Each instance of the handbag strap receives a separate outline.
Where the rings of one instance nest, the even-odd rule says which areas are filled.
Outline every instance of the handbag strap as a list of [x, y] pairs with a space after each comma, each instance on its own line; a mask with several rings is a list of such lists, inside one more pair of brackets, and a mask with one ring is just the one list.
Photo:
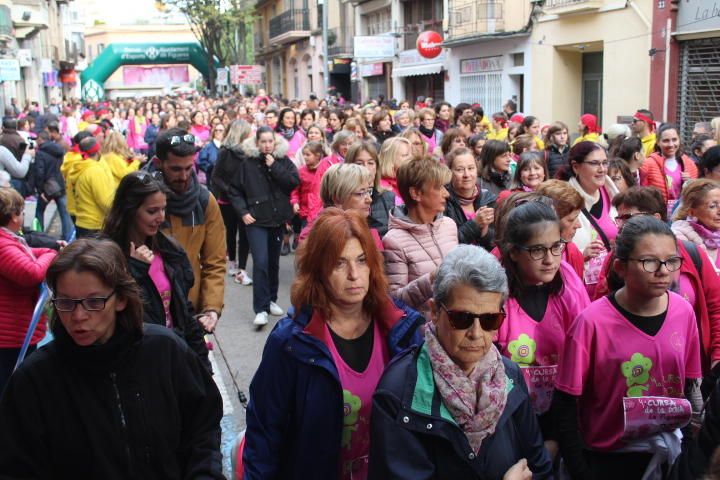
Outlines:
[[590, 222], [600, 237], [607, 251], [611, 251], [611, 245], [609, 240], [607, 236], [604, 231], [600, 227], [597, 221], [587, 209], [583, 208], [581, 211]]

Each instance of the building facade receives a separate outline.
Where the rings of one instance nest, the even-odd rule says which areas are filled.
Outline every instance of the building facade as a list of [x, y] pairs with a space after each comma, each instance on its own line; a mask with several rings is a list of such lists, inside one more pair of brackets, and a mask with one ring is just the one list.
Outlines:
[[322, 37], [322, 5], [318, 5], [316, 0], [261, 0], [255, 6], [255, 12], [258, 19], [254, 27], [255, 62], [265, 68], [263, 87], [271, 94], [280, 94], [287, 98], [308, 98], [311, 92], [324, 97], [324, 76], [326, 68], [324, 64]]
[[543, 121], [563, 120], [575, 131], [581, 115], [587, 113], [596, 114], [603, 128], [618, 122], [628, 122], [637, 108], [647, 108], [650, 100], [649, 88], [652, 60], [648, 53], [651, 46], [653, 9], [651, 1], [581, 0], [546, 0], [532, 30], [529, 49], [532, 75], [529, 110]]
[[520, 112], [530, 108], [532, 95], [531, 59], [529, 42], [533, 11], [533, 4], [527, 0], [449, 0], [449, 12], [447, 36], [444, 45], [448, 48], [446, 98], [452, 104], [463, 102], [481, 105], [488, 116], [500, 110], [507, 99], [514, 99]]

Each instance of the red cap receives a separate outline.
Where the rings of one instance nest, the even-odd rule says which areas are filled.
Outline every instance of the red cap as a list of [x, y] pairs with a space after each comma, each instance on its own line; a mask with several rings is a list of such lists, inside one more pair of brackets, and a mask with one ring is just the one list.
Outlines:
[[95, 113], [89, 109], [82, 114], [82, 119], [84, 120], [88, 120], [90, 117], [95, 116]]
[[600, 133], [601, 130], [597, 123], [597, 116], [590, 114], [585, 114], [580, 117], [581, 123], [587, 128], [589, 133]]
[[515, 113], [510, 119], [511, 122], [518, 123], [522, 123], [524, 120], [525, 116], [519, 113]]

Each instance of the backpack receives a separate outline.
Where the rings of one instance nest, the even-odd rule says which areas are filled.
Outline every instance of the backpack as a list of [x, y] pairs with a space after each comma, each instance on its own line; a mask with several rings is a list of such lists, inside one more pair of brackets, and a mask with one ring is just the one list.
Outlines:
[[701, 255], [698, 249], [696, 244], [690, 241], [684, 240], [682, 242], [690, 257], [695, 267], [698, 274], [702, 276], [702, 260]]

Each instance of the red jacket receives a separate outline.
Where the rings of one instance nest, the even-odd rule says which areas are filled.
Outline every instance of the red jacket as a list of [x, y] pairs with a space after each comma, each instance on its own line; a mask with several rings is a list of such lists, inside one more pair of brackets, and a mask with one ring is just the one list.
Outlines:
[[300, 205], [299, 216], [305, 219], [314, 219], [319, 213], [323, 207], [319, 194], [319, 184], [322, 176], [317, 174], [317, 170], [311, 170], [306, 166], [301, 166], [299, 170], [300, 185], [291, 192], [290, 199], [291, 206], [296, 204]]
[[[716, 274], [714, 266], [707, 255], [702, 249], [698, 248], [702, 262], [702, 272], [697, 272], [696, 268], [691, 256], [687, 251], [682, 241], [678, 241], [678, 251], [683, 260], [680, 274], [686, 274], [695, 292], [696, 299], [693, 308], [695, 312], [700, 338], [702, 367], [704, 373], [709, 371], [711, 363], [720, 359], [720, 277]], [[596, 288], [593, 301], [610, 293], [607, 281], [607, 275], [611, 267], [610, 262], [612, 255], [608, 255], [601, 272], [599, 282]]]
[[[668, 202], [668, 196], [667, 182], [664, 167], [665, 160], [662, 154], [656, 152], [646, 159], [640, 170], [640, 180], [642, 186], [652, 186], [658, 188], [662, 194], [665, 201]], [[698, 178], [698, 170], [696, 164], [687, 156], [683, 154], [679, 161], [682, 171], [687, 173], [694, 179]]]
[[[39, 287], [45, 276], [48, 266], [58, 253], [54, 250], [43, 248], [32, 248], [33, 257], [19, 240], [6, 230], [0, 229], [0, 348], [17, 348], [21, 347], [34, 311], [35, 304], [39, 296]], [[35, 344], [44, 338], [46, 327], [44, 319], [38, 326], [32, 338], [31, 344]]]

